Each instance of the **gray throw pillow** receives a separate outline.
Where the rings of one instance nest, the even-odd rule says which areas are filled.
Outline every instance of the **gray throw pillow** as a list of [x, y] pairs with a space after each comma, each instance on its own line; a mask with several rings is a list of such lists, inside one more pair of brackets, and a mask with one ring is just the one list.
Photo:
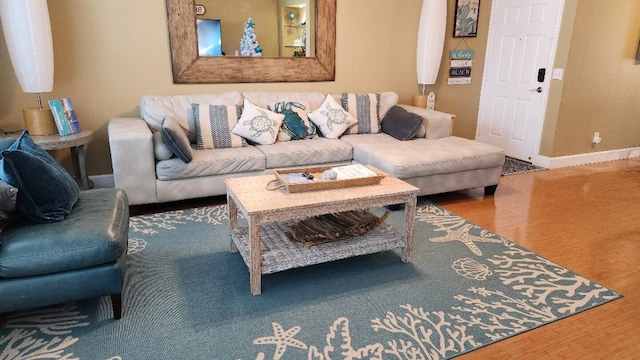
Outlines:
[[176, 121], [171, 118], [165, 118], [162, 123], [161, 136], [164, 143], [177, 157], [186, 163], [192, 161], [192, 155], [190, 142], [186, 134], [180, 125]]
[[382, 132], [387, 134], [399, 140], [403, 141], [412, 139], [416, 134], [422, 124], [422, 118], [419, 114], [412, 113], [401, 107], [397, 106], [393, 106], [386, 114], [382, 121]]
[[0, 181], [0, 231], [14, 218], [17, 216], [17, 209], [16, 205], [18, 189], [11, 185], [4, 182]]

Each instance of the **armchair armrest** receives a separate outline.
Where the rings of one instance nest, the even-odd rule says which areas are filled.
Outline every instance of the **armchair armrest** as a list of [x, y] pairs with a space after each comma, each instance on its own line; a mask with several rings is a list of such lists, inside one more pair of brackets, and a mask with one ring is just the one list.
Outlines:
[[115, 187], [126, 191], [130, 205], [153, 203], [157, 202], [155, 162], [152, 133], [145, 121], [139, 118], [131, 117], [122, 117], [109, 120], [108, 128], [109, 142]]
[[400, 104], [400, 106], [410, 112], [420, 115], [423, 119], [423, 125], [426, 131], [425, 138], [430, 139], [440, 138], [450, 136], [452, 135], [454, 115], [451, 114], [433, 110], [427, 110], [427, 109], [409, 105]]

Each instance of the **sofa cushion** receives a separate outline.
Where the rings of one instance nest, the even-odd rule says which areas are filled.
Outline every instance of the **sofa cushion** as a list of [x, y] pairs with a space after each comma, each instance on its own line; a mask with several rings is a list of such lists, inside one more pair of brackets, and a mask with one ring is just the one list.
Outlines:
[[161, 130], [162, 122], [166, 117], [170, 117], [177, 121], [187, 134], [191, 143], [196, 143], [196, 131], [191, 104], [192, 103], [214, 105], [234, 105], [241, 106], [243, 98], [239, 92], [227, 92], [223, 93], [217, 93], [186, 95], [149, 95], [141, 97], [140, 110], [140, 116], [149, 126], [153, 130], [157, 131]]
[[248, 140], [253, 143], [265, 145], [272, 144], [276, 141], [280, 127], [284, 118], [283, 114], [276, 113], [267, 109], [252, 104], [249, 100], [245, 99], [241, 117], [233, 127], [232, 132]]
[[382, 121], [382, 132], [383, 132], [399, 140], [404, 141], [409, 140], [415, 136], [422, 125], [423, 120], [421, 116], [409, 112], [403, 108], [394, 105], [387, 113]]
[[171, 151], [174, 154], [181, 160], [185, 162], [190, 162], [192, 159], [191, 146], [187, 136], [176, 121], [171, 118], [167, 118], [163, 121], [161, 135], [163, 142]]
[[165, 160], [170, 158], [174, 155], [172, 151], [167, 146], [162, 139], [162, 133], [159, 131], [153, 131], [153, 143], [154, 155], [157, 160]]
[[258, 150], [253, 146], [247, 146], [238, 148], [192, 150], [192, 154], [193, 158], [191, 162], [186, 163], [176, 158], [156, 162], [156, 175], [158, 180], [178, 180], [188, 178], [256, 171], [260, 171], [265, 170], [265, 157], [262, 152]]
[[348, 93], [344, 92], [341, 97], [341, 104], [344, 109], [350, 113], [353, 117], [357, 119], [357, 123], [349, 128], [346, 133], [349, 134], [369, 134], [378, 133], [380, 130], [380, 124], [381, 120], [380, 115], [380, 94], [369, 93], [367, 94], [358, 94]]
[[345, 110], [342, 107], [329, 93], [319, 108], [308, 114], [309, 119], [320, 129], [320, 131], [325, 138], [335, 139], [341, 136], [350, 126], [354, 125], [357, 121], [354, 117]]
[[244, 98], [250, 101], [255, 105], [266, 108], [269, 106], [278, 102], [290, 102], [307, 103], [311, 106], [305, 111], [310, 112], [320, 107], [325, 98], [325, 94], [318, 92], [277, 92], [267, 91], [265, 92], [245, 92], [242, 94]]
[[122, 190], [110, 188], [82, 191], [72, 212], [64, 221], [47, 224], [34, 223], [24, 218], [12, 222], [2, 233], [2, 246], [0, 246], [0, 277], [7, 278], [20, 277], [59, 272], [90, 267], [116, 261], [127, 250], [128, 212], [126, 194]]
[[339, 139], [329, 139], [318, 137], [311, 139], [298, 141], [282, 142], [276, 143], [272, 145], [256, 146], [264, 155], [266, 159], [266, 168], [271, 169], [311, 165], [329, 163], [347, 162], [352, 160], [352, 149], [351, 145]]
[[197, 147], [199, 149], [229, 148], [238, 147], [242, 147], [245, 143], [242, 138], [231, 131], [236, 124], [240, 115], [241, 111], [239, 107], [231, 105], [220, 105], [192, 104], [193, 117], [196, 129]]
[[[347, 135], [340, 139], [349, 143], [353, 146], [354, 160], [366, 164], [372, 165], [398, 178], [403, 179], [432, 175], [453, 173], [471, 170], [501, 167], [504, 162], [504, 153], [501, 148], [476, 141], [452, 136], [436, 139], [430, 139], [418, 138], [407, 141], [399, 141], [384, 133], [379, 134]], [[411, 154], [420, 154], [420, 156], [411, 156]]]
[[63, 220], [70, 212], [77, 199], [80, 189], [75, 181], [64, 168], [53, 159], [50, 155], [35, 144], [25, 130], [19, 137], [8, 149], [3, 151], [0, 161], [0, 180], [10, 184], [18, 189], [17, 206], [19, 211], [34, 221], [43, 222], [53, 222]]

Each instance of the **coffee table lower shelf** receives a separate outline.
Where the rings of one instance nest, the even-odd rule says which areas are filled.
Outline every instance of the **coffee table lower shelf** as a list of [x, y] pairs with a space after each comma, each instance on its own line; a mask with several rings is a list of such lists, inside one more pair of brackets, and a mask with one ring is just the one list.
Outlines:
[[[291, 269], [363, 255], [386, 251], [405, 247], [406, 239], [401, 233], [388, 224], [382, 223], [372, 230], [361, 236], [346, 238], [337, 241], [306, 247], [302, 244], [290, 240], [285, 233], [294, 222], [274, 222], [261, 224], [260, 234], [262, 265], [261, 274], [268, 274]], [[246, 265], [251, 269], [249, 250], [249, 235], [247, 227], [237, 227], [230, 232], [232, 240], [238, 249]]]

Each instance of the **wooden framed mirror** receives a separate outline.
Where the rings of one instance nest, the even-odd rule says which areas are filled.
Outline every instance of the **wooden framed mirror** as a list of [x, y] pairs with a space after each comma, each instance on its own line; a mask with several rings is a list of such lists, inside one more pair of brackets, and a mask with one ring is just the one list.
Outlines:
[[331, 81], [335, 80], [336, 0], [316, 0], [316, 57], [237, 57], [233, 56], [209, 57], [199, 57], [198, 52], [195, 7], [194, 0], [166, 0], [169, 35], [173, 77], [174, 83], [183, 84], [212, 83], [292, 82]]

